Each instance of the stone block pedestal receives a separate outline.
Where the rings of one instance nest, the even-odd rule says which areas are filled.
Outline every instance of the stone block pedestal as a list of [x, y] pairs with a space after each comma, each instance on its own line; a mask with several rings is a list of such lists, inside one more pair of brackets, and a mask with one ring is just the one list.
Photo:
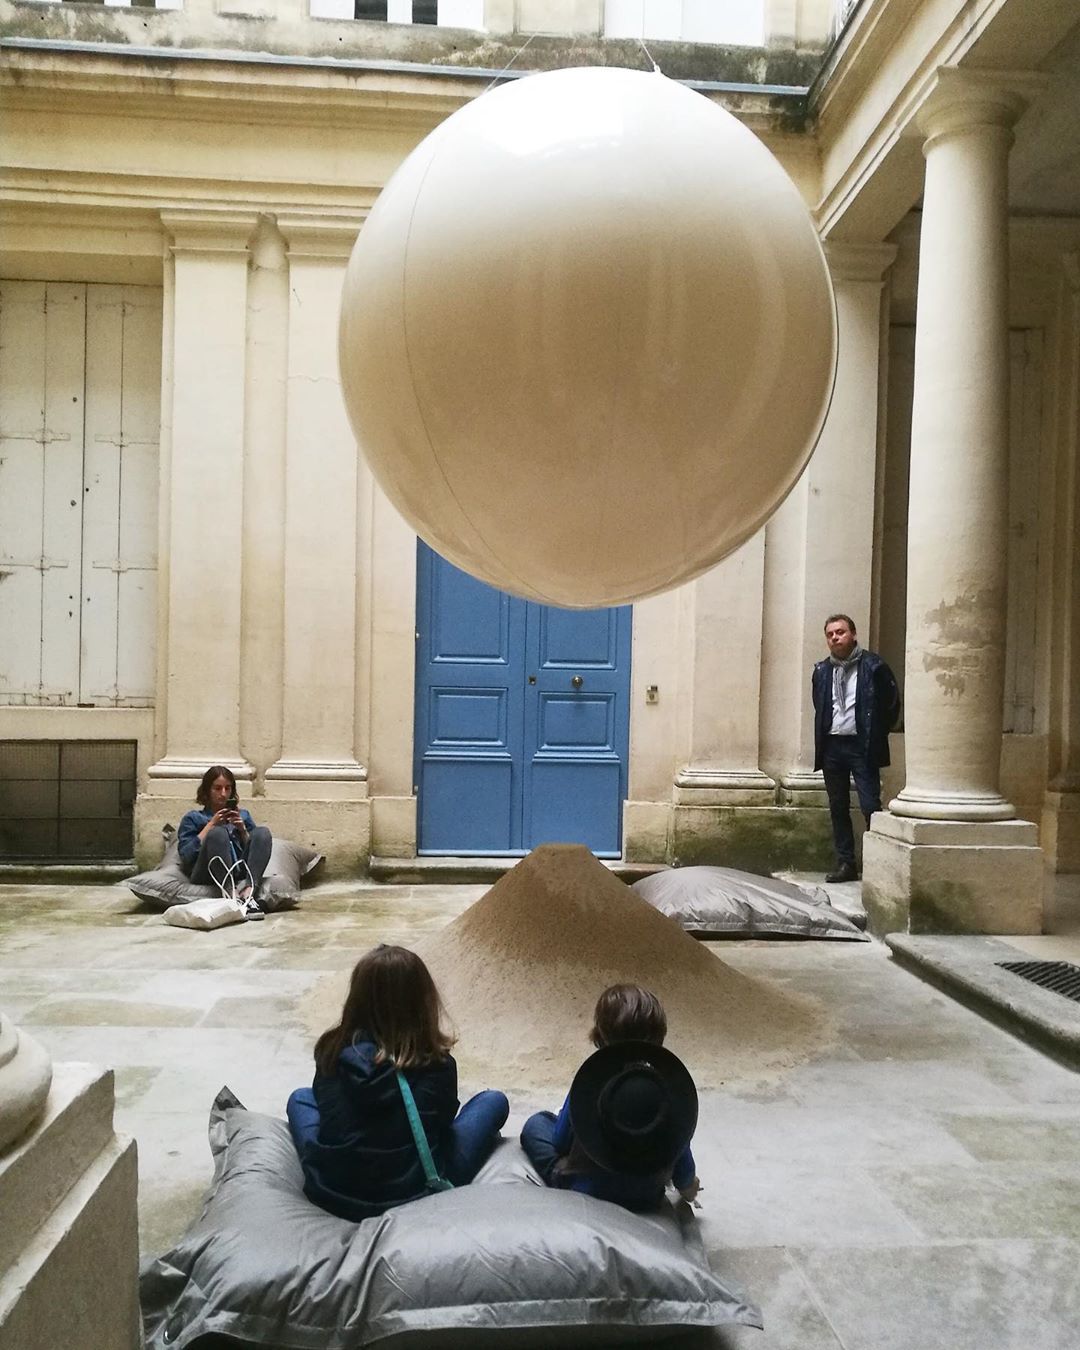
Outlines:
[[138, 1273], [137, 1168], [135, 1142], [113, 1133], [113, 1074], [85, 1064], [56, 1064], [43, 1116], [0, 1157], [0, 1350], [135, 1350], [142, 1343], [137, 1281]]
[[873, 815], [870, 831], [863, 838], [863, 899], [872, 932], [1007, 934], [1037, 934], [1042, 931], [1044, 878], [1042, 850], [1038, 847], [1036, 826], [1026, 821], [970, 822], [916, 820], [883, 812]]

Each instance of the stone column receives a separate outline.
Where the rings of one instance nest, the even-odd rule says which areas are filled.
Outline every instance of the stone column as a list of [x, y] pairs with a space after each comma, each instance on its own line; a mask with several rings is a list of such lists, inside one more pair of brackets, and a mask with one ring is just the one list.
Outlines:
[[679, 705], [685, 719], [681, 731], [687, 760], [674, 779], [673, 854], [681, 863], [708, 862], [766, 870], [783, 862], [772, 857], [770, 821], [764, 810], [775, 803], [775, 782], [759, 768], [758, 718], [752, 714], [760, 701], [764, 555], [764, 531], [760, 531], [736, 552], [688, 587], [683, 598], [689, 627], [687, 692]]
[[892, 244], [829, 243], [826, 250], [836, 296], [838, 331], [837, 375], [830, 409], [817, 447], [803, 476], [766, 528], [764, 645], [762, 689], [762, 766], [777, 777], [785, 810], [777, 814], [774, 828], [790, 839], [792, 861], [815, 862], [824, 870], [834, 859], [822, 776], [814, 771], [814, 726], [810, 692], [811, 667], [826, 654], [823, 632], [826, 617], [837, 610], [853, 615], [862, 641], [869, 641], [876, 466], [879, 429], [878, 397], [884, 278], [897, 252]]
[[1057, 460], [1054, 501], [1052, 586], [1053, 590], [1050, 662], [1049, 779], [1043, 807], [1041, 836], [1052, 870], [1060, 872], [1080, 871], [1080, 253], [1071, 253], [1065, 257], [1056, 324], [1058, 361], [1055, 377], [1059, 396], [1057, 406]]
[[358, 453], [341, 398], [337, 354], [337, 319], [344, 271], [360, 222], [278, 216], [277, 225], [287, 243], [289, 274], [289, 320], [286, 431], [284, 597], [284, 691], [280, 758], [265, 772], [267, 795], [298, 800], [365, 801], [363, 833], [366, 840], [367, 771], [356, 755]]
[[171, 355], [171, 369], [164, 374], [172, 423], [167, 432], [168, 468], [161, 484], [166, 521], [168, 629], [158, 651], [165, 675], [164, 756], [148, 769], [150, 780], [182, 780], [175, 792], [182, 797], [210, 763], [225, 763], [240, 778], [251, 778], [252, 769], [240, 752], [240, 665], [245, 359], [249, 243], [257, 217], [244, 211], [180, 211], [164, 213], [161, 220], [172, 241], [171, 331], [165, 335], [163, 350]]
[[1041, 915], [1041, 863], [1034, 826], [1015, 820], [1015, 810], [999, 793], [1004, 668], [1008, 441], [1008, 242], [1007, 163], [1014, 121], [1023, 105], [1017, 94], [945, 69], [919, 114], [926, 164], [920, 247], [910, 474], [905, 709], [906, 786], [874, 822], [874, 837], [864, 852], [864, 899], [876, 924], [968, 931], [1038, 931]]

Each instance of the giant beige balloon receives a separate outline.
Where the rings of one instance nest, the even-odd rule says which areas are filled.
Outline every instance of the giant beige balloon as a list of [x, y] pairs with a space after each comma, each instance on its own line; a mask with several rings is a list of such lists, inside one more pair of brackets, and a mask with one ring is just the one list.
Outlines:
[[448, 118], [416, 148], [386, 185], [357, 240], [344, 283], [340, 336], [342, 382], [353, 429], [379, 483], [415, 530], [442, 555], [476, 576], [526, 598], [575, 607], [623, 603], [664, 590], [704, 572], [756, 532], [793, 486], [814, 447], [827, 409], [835, 367], [835, 311], [827, 269], [815, 229], [791, 180], [755, 136], [715, 103], [660, 75], [604, 67], [540, 73], [486, 93]]

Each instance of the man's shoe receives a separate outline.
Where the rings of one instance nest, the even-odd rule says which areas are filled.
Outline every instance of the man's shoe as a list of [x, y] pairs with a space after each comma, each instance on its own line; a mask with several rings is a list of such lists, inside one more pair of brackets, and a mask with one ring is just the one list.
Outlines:
[[859, 879], [858, 871], [853, 863], [840, 863], [836, 869], [825, 876], [826, 883], [841, 883], [855, 881]]

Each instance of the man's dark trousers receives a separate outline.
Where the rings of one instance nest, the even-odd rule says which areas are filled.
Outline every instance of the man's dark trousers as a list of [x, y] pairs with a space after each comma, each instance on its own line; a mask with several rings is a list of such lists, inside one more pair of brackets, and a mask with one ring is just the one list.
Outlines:
[[869, 826], [870, 815], [881, 810], [880, 772], [877, 766], [870, 764], [855, 735], [846, 736], [829, 734], [825, 738], [822, 771], [829, 802], [834, 842], [839, 866], [855, 866], [855, 843], [850, 811], [850, 781], [854, 780], [860, 808]]

